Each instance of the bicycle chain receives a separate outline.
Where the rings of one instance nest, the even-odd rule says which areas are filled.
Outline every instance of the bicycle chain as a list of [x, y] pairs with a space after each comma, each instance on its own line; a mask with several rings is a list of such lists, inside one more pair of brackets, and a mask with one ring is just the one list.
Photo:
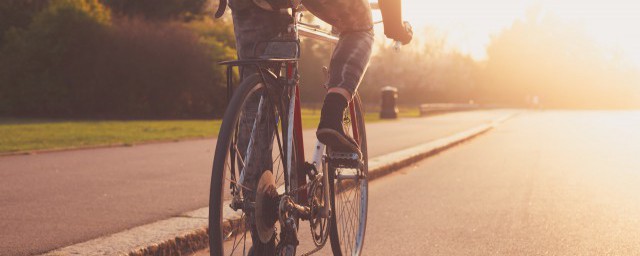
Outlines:
[[[310, 187], [313, 184], [319, 181], [320, 181], [320, 175], [317, 175], [315, 179], [300, 187], [293, 190], [288, 193], [289, 195], [294, 194], [304, 189], [306, 189]], [[328, 239], [325, 239], [323, 243], [319, 246], [318, 246], [314, 249], [301, 255], [302, 256], [308, 256], [319, 251], [325, 246]]]
[[312, 184], [315, 182], [319, 181], [320, 175], [313, 180], [309, 182], [303, 186], [300, 187], [290, 191], [284, 195], [290, 195], [298, 192], [304, 189], [306, 189]]

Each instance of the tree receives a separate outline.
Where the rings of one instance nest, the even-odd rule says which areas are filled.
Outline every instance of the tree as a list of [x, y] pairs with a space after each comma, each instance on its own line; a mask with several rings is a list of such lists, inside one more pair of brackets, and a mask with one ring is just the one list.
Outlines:
[[129, 16], [142, 16], [148, 19], [157, 20], [165, 20], [178, 18], [182, 15], [187, 15], [194, 14], [198, 15], [203, 13], [209, 5], [209, 0], [164, 0], [160, 1], [156, 0], [100, 0], [106, 5], [113, 9], [114, 12]]
[[523, 105], [527, 97], [538, 96], [546, 106], [561, 107], [599, 108], [604, 107], [628, 107], [634, 100], [635, 93], [629, 85], [638, 81], [619, 68], [616, 63], [607, 57], [607, 53], [594, 42], [581, 27], [563, 22], [553, 14], [544, 14], [539, 11], [530, 11], [526, 19], [517, 21], [510, 27], [492, 39], [488, 49], [488, 60], [486, 68], [482, 73], [482, 91], [486, 101]]
[[48, 4], [48, 0], [2, 0], [0, 3], [0, 46], [2, 45], [4, 34], [12, 28], [19, 29], [24, 29], [30, 24], [34, 15], [46, 7]]
[[385, 86], [393, 86], [399, 88], [399, 103], [404, 104], [418, 104], [432, 102], [467, 102], [472, 98], [475, 87], [475, 74], [478, 68], [477, 63], [469, 56], [456, 51], [446, 49], [446, 37], [429, 28], [422, 33], [429, 35], [427, 41], [421, 42], [418, 38], [408, 46], [404, 46], [400, 51], [393, 50], [389, 45], [385, 45], [382, 37], [378, 41], [383, 43], [379, 44], [364, 81], [360, 89], [361, 94], [367, 98], [366, 102], [378, 102], [380, 98], [380, 89]]
[[6, 42], [1, 52], [0, 69], [0, 90], [4, 99], [3, 112], [20, 113], [36, 113], [61, 114], [69, 112], [71, 105], [66, 101], [60, 101], [69, 98], [75, 90], [84, 88], [74, 88], [74, 84], [73, 70], [69, 70], [78, 59], [92, 54], [92, 50], [105, 38], [110, 20], [110, 12], [95, 0], [53, 0], [47, 7], [35, 16], [29, 26], [25, 29], [15, 29], [8, 32], [5, 37]]
[[141, 18], [112, 17], [108, 9], [96, 0], [52, 0], [51, 4], [35, 16], [30, 25], [23, 29], [15, 29], [8, 34], [7, 41], [0, 54], [0, 114], [21, 117], [94, 118], [209, 118], [222, 115], [224, 108], [225, 69], [215, 64], [219, 61], [233, 58], [234, 37], [230, 23], [224, 20], [198, 19], [187, 24], [177, 21], [150, 22]]

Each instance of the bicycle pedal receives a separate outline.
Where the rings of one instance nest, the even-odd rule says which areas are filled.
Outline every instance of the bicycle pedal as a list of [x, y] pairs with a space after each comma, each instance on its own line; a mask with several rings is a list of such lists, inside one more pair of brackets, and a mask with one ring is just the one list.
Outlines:
[[359, 160], [359, 156], [357, 153], [351, 152], [345, 152], [331, 151], [333, 152], [329, 152], [328, 157], [330, 159], [335, 159], [354, 160]]
[[327, 162], [331, 165], [336, 168], [359, 168], [363, 165], [359, 155], [357, 153], [349, 152], [339, 152], [333, 151], [328, 153], [326, 157]]

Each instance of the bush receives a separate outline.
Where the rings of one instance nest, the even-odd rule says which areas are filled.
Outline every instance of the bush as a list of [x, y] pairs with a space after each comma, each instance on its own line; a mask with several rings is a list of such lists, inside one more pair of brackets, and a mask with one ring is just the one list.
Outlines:
[[0, 46], [2, 45], [4, 34], [7, 31], [12, 28], [26, 28], [31, 22], [34, 15], [39, 12], [48, 5], [48, 0], [2, 0], [0, 3]]
[[97, 106], [108, 106], [116, 109], [95, 109], [94, 113], [115, 114], [116, 117], [159, 118], [200, 118], [218, 116], [222, 115], [224, 95], [223, 85], [224, 81], [224, 72], [210, 55], [214, 52], [216, 56], [228, 56], [231, 50], [221, 43], [205, 45], [199, 37], [179, 23], [151, 23], [140, 20], [127, 19], [116, 22], [112, 37], [113, 44], [109, 46], [102, 58], [102, 67], [100, 77], [104, 78], [100, 87], [110, 88], [108, 99], [113, 100]]
[[72, 111], [70, 104], [61, 100], [71, 98], [77, 86], [74, 68], [80, 66], [83, 58], [90, 56], [99, 43], [106, 38], [110, 16], [109, 12], [95, 0], [55, 0], [46, 8], [35, 16], [32, 23], [25, 29], [13, 29], [6, 33], [6, 41], [2, 51], [0, 63], [0, 87], [2, 102], [5, 103], [4, 112], [25, 114], [63, 115]]
[[7, 42], [0, 52], [0, 114], [18, 117], [105, 118], [199, 118], [219, 116], [223, 113], [224, 70], [214, 62], [232, 57], [233, 34], [229, 23], [207, 20], [198, 21], [189, 28], [178, 22], [151, 22], [130, 18], [112, 18], [108, 10], [96, 0], [53, 0], [51, 5], [35, 16], [32, 23], [25, 29], [14, 29], [7, 34]]
[[160, 1], [156, 0], [102, 0], [103, 3], [111, 8], [117, 13], [127, 16], [142, 16], [148, 19], [157, 20], [165, 20], [177, 18], [182, 15], [199, 14], [203, 13], [208, 4], [208, 0], [164, 0]]

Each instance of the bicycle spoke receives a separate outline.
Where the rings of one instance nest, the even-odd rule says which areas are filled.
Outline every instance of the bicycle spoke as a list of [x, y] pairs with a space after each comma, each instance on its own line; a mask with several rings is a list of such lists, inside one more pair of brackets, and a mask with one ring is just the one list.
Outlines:
[[[240, 244], [240, 243], [244, 241], [244, 244], [246, 244], [246, 235], [247, 231], [245, 226], [244, 228], [244, 231], [242, 237], [238, 242], [238, 239], [239, 235], [235, 235], [231, 252], [231, 254], [233, 254]], [[240, 229], [241, 225], [246, 225], [245, 219], [246, 216], [244, 212], [243, 212], [239, 221], [238, 222], [238, 226], [233, 230], [237, 230]]]
[[[244, 249], [246, 245], [246, 236], [247, 232], [246, 230], [243, 234], [242, 238], [239, 240], [242, 241], [243, 247], [243, 255], [247, 255], [246, 254], [244, 251]], [[232, 255], [236, 250], [240, 244], [240, 241], [238, 244], [234, 244], [233, 248], [231, 252]]]
[[[340, 249], [343, 253], [343, 255], [350, 255], [358, 250], [361, 242], [359, 239], [360, 233], [360, 226], [365, 224], [361, 221], [362, 191], [363, 185], [366, 180], [359, 179], [355, 181], [348, 179], [346, 180], [336, 180], [334, 186], [335, 190], [336, 218], [337, 231], [339, 235]], [[346, 175], [352, 171], [359, 172], [361, 170], [343, 169], [338, 169], [336, 172], [336, 176]]]
[[351, 221], [351, 227], [350, 225], [351, 233], [350, 240], [351, 250], [352, 252], [355, 245], [355, 244], [357, 233], [357, 228], [359, 224], [359, 216], [360, 218], [359, 211], [358, 202], [360, 201], [355, 198], [358, 196], [358, 192], [356, 188], [353, 193], [353, 197], [350, 200], [350, 206], [352, 210]]
[[243, 254], [241, 255], [244, 255], [242, 256], [247, 255], [246, 250], [246, 232], [247, 234], [246, 230], [243, 236], [243, 240], [245, 241], [243, 244]]
[[274, 161], [271, 163], [274, 164], [279, 160], [280, 160], [280, 154], [278, 154], [278, 155]]
[[351, 251], [352, 242], [353, 228], [353, 216], [354, 216], [352, 207], [348, 203], [348, 198], [350, 198], [350, 192], [347, 193], [341, 193], [342, 208], [343, 206], [344, 210], [342, 211], [347, 213], [346, 219], [344, 215], [343, 218], [341, 218], [345, 221], [343, 223], [343, 227], [347, 241], [346, 245], [349, 248], [348, 251]]
[[[279, 171], [277, 175], [275, 180], [276, 184], [279, 184], [280, 179], [283, 177], [284, 173], [284, 171]], [[283, 166], [281, 162], [283, 161], [278, 161], [277, 167], [279, 167], [276, 169], [281, 170], [279, 169]], [[282, 159], [280, 154], [279, 156], [278, 154], [278, 159]]]
[[[347, 228], [348, 228], [349, 234], [348, 239], [349, 237], [348, 244], [350, 253], [352, 251], [353, 251], [355, 236], [356, 232], [355, 227], [355, 222], [356, 222], [355, 218], [358, 215], [350, 214], [350, 216]], [[353, 212], [353, 208], [351, 205], [350, 207]]]
[[350, 221], [350, 217], [348, 213], [349, 211], [348, 207], [344, 204], [344, 197], [346, 193], [345, 194], [344, 192], [339, 194], [341, 213], [341, 226], [338, 228], [341, 228], [342, 232], [342, 238], [348, 240], [343, 243], [344, 245], [348, 247], [350, 243], [350, 231], [348, 228], [348, 224]]
[[254, 190], [248, 187], [247, 187], [236, 181], [234, 181], [230, 179], [225, 177], [226, 180], [235, 184], [246, 190], [247, 190], [251, 192], [255, 192]]
[[[243, 158], [241, 153], [239, 152], [242, 152], [238, 149], [237, 144], [233, 144], [234, 148], [238, 153], [235, 154], [237, 155], [243, 167], [241, 171], [242, 173], [242, 171], [246, 165]], [[249, 146], [251, 146], [252, 145], [248, 145], [247, 150], [248, 151]], [[246, 152], [244, 152], [245, 154], [246, 156]]]

